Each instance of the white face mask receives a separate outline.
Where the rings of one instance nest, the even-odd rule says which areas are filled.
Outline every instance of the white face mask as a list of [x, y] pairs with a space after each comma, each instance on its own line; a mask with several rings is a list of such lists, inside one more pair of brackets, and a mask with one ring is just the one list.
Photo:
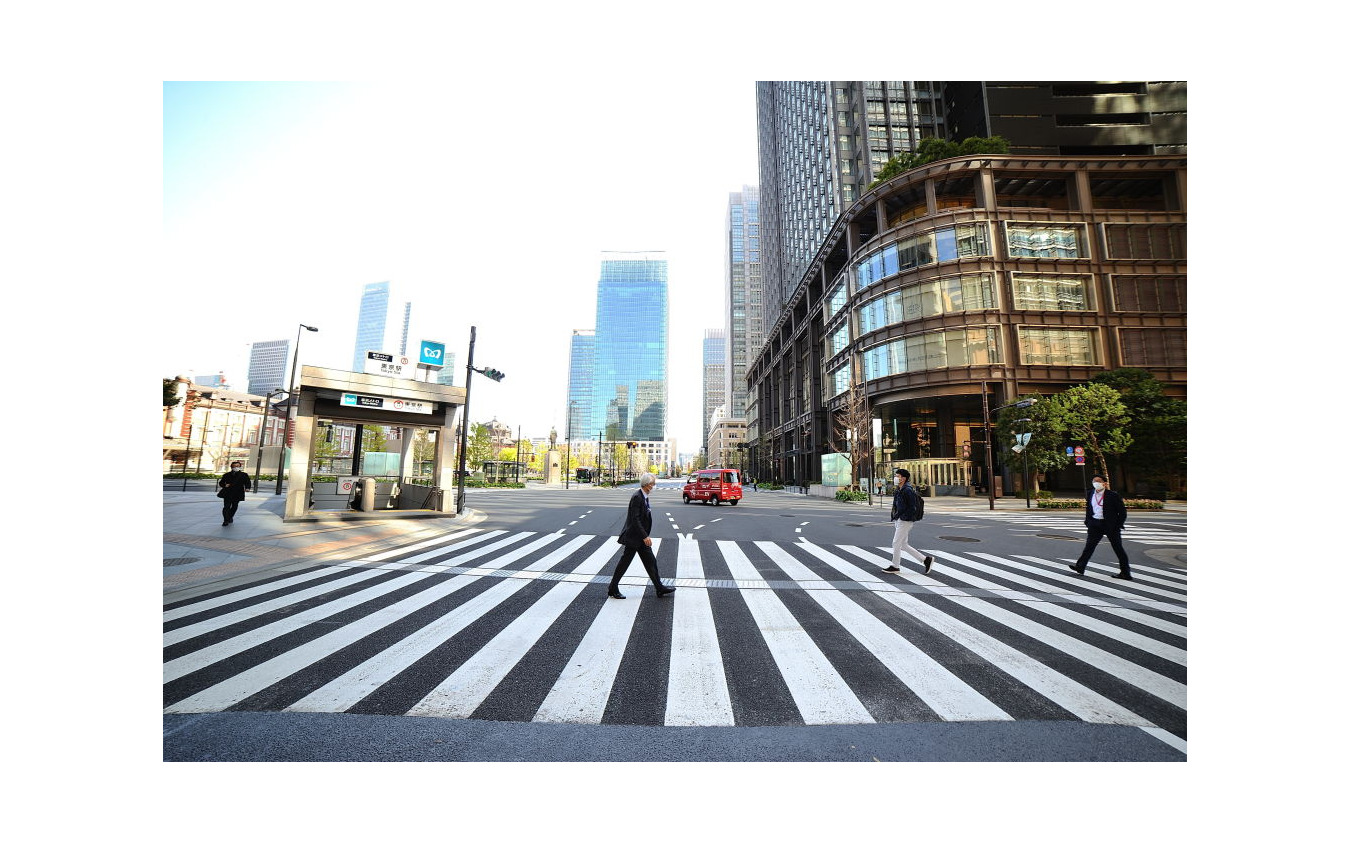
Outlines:
[[1104, 489], [1105, 484], [1099, 481], [1094, 481], [1093, 486], [1096, 490], [1100, 491]]

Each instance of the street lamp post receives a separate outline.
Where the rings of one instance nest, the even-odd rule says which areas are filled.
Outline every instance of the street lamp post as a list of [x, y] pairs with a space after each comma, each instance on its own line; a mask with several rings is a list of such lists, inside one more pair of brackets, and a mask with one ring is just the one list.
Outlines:
[[289, 396], [289, 390], [278, 388], [267, 393], [265, 398], [264, 411], [260, 427], [258, 453], [253, 481], [252, 492], [257, 493], [260, 483], [261, 467], [267, 436], [271, 414], [273, 396], [285, 394]]
[[[987, 387], [987, 382], [981, 381], [981, 392], [986, 448], [986, 481], [990, 510], [995, 510], [993, 475], [992, 448], [992, 441], [990, 425], [990, 409], [988, 404]], [[993, 408], [992, 410], [997, 411], [1011, 407], [1026, 408], [1038, 402], [1035, 397]]]
[[[1031, 434], [1027, 433], [1026, 440], [1022, 440], [1020, 433], [1018, 444], [1014, 448], [1015, 451], [1021, 451], [1024, 465], [1023, 470], [1023, 476], [1024, 492], [1026, 495], [1026, 509], [1030, 509], [1030, 480], [1028, 472], [1027, 451], [1026, 447]], [[1031, 422], [1031, 418], [1014, 419], [1014, 424]]]
[[318, 332], [318, 328], [300, 323], [297, 332], [296, 347], [293, 354], [293, 360], [291, 372], [290, 387], [288, 394], [288, 404], [285, 428], [278, 457], [278, 468], [275, 494], [281, 494], [283, 468], [285, 452], [291, 433], [291, 419], [293, 414], [298, 412], [298, 392], [297, 388], [298, 372], [298, 356], [300, 340], [302, 331]]
[[456, 515], [463, 514], [465, 495], [465, 482], [469, 417], [469, 404], [472, 376], [475, 371], [499, 382], [505, 377], [503, 373], [490, 367], [478, 369], [473, 366], [474, 350], [476, 342], [476, 326], [471, 326], [470, 341], [466, 366], [465, 397], [460, 428], [461, 432], [458, 466], [459, 475], [457, 488]]

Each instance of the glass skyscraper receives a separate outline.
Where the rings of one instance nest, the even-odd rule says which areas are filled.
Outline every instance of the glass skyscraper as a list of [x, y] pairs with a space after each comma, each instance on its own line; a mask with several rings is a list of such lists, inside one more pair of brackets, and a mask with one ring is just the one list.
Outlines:
[[726, 362], [725, 400], [727, 407], [726, 416], [731, 419], [746, 419], [748, 392], [746, 377], [748, 363], [757, 355], [764, 342], [765, 322], [764, 295], [760, 243], [759, 193], [757, 186], [744, 186], [742, 192], [729, 194], [726, 228], [727, 241]]
[[390, 292], [390, 283], [386, 281], [364, 285], [357, 325], [352, 371], [361, 373], [364, 369], [365, 355], [367, 351], [386, 351], [384, 344]]
[[726, 331], [722, 329], [706, 329], [704, 334], [703, 349], [703, 418], [702, 445], [707, 448], [712, 425], [711, 421], [714, 411], [723, 406], [725, 415], [727, 372], [727, 344]]
[[566, 439], [590, 439], [596, 436], [599, 429], [593, 426], [592, 412], [593, 406], [595, 348], [595, 331], [590, 329], [575, 329], [572, 335], [570, 353], [567, 412], [564, 433]]
[[583, 433], [573, 426], [572, 436], [579, 439], [597, 436], [602, 429], [606, 440], [662, 441], [666, 436], [668, 303], [667, 262], [663, 252], [603, 252], [598, 285], [590, 417]]
[[289, 360], [290, 340], [277, 340], [273, 341], [256, 342], [252, 344], [248, 374], [248, 394], [265, 396], [270, 391], [280, 389], [283, 384]]

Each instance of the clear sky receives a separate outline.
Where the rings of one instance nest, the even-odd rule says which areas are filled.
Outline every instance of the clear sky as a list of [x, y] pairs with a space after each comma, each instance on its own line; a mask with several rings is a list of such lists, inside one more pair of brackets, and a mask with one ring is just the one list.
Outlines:
[[470, 411], [475, 422], [495, 418], [528, 436], [545, 437], [553, 425], [563, 434], [570, 330], [594, 327], [595, 291], [602, 251], [665, 250], [670, 265], [669, 430], [682, 451], [696, 451], [702, 428], [701, 347], [704, 329], [724, 325], [725, 219], [728, 194], [758, 181], [754, 79], [727, 79], [713, 85], [671, 78], [608, 78], [602, 86], [567, 80], [529, 92], [516, 79], [500, 86], [458, 78], [429, 83], [171, 82], [164, 84], [164, 224], [168, 278], [180, 280], [173, 309], [195, 318], [153, 353], [164, 375], [224, 371], [232, 386], [245, 390], [250, 342], [294, 338], [301, 322], [320, 328], [301, 339], [301, 363], [350, 369], [361, 289], [367, 282], [391, 281], [389, 352], [400, 336], [404, 301], [414, 302], [410, 341], [437, 339], [458, 355], [456, 383], [462, 386], [470, 325], [478, 326], [474, 363], [506, 372], [500, 385], [477, 378]]

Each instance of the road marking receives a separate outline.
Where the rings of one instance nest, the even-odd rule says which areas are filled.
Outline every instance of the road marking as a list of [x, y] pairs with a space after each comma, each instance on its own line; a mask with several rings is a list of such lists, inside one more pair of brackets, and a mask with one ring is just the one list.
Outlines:
[[[735, 722], [707, 589], [686, 589], [674, 596], [669, 673], [664, 724], [668, 726], [734, 726]], [[696, 541], [682, 538], [678, 545], [676, 579], [704, 579], [704, 573]]]

